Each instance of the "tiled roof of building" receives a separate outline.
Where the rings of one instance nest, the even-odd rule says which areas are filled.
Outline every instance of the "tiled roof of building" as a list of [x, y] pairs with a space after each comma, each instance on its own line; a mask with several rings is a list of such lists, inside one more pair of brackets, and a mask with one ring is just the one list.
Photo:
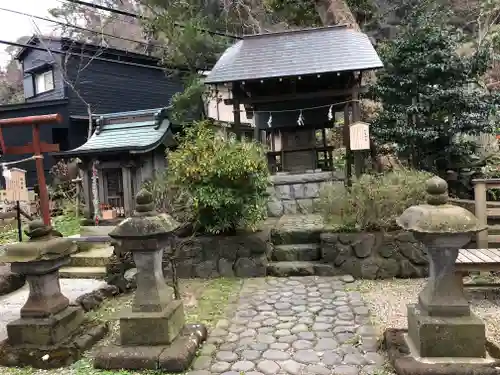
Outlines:
[[209, 84], [270, 78], [348, 71], [358, 71], [381, 68], [383, 65], [368, 36], [365, 34], [343, 26], [336, 26], [247, 36], [226, 50], [207, 77], [205, 83]]

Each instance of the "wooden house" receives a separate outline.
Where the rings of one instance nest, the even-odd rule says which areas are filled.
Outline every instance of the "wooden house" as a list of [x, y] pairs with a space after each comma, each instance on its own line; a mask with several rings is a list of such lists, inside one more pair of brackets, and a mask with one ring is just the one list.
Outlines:
[[[72, 150], [83, 144], [87, 140], [89, 121], [89, 116], [86, 104], [90, 105], [92, 114], [123, 112], [131, 109], [138, 110], [168, 106], [173, 95], [183, 89], [181, 78], [167, 73], [160, 65], [160, 59], [151, 56], [112, 48], [107, 48], [66, 38], [40, 38], [35, 36], [27, 42], [28, 47], [23, 48], [16, 57], [22, 68], [24, 79], [24, 103], [0, 106], [0, 119], [51, 114], [57, 113], [62, 117], [62, 123], [41, 126], [40, 137], [43, 142], [59, 145], [60, 151]], [[4, 129], [3, 134], [7, 146], [21, 146], [31, 141], [31, 129], [27, 127]], [[21, 166], [27, 170], [26, 181], [28, 187], [33, 187], [36, 183], [35, 163], [29, 162]], [[43, 159], [46, 176], [50, 178], [48, 172], [53, 164], [53, 158], [48, 156]], [[9, 161], [21, 159], [31, 155], [5, 155], [2, 160]]]
[[205, 79], [205, 83], [214, 92], [230, 91], [230, 97], [224, 100], [225, 104], [232, 106], [234, 116], [233, 123], [234, 131], [240, 134], [242, 126], [242, 106], [247, 115], [252, 115], [255, 126], [254, 137], [268, 146], [268, 162], [272, 173], [284, 172], [292, 174], [299, 174], [311, 171], [332, 169], [332, 146], [328, 144], [325, 130], [333, 127], [336, 115], [342, 114], [344, 118], [344, 140], [348, 145], [349, 124], [360, 120], [359, 95], [365, 90], [361, 85], [363, 72], [383, 67], [382, 63], [367, 35], [344, 26], [336, 26], [247, 36], [228, 48]]
[[97, 186], [100, 208], [115, 210], [118, 216], [129, 216], [134, 208], [134, 198], [144, 182], [154, 177], [156, 172], [166, 169], [166, 148], [173, 144], [173, 140], [169, 115], [169, 108], [163, 108], [126, 112], [115, 113], [100, 115], [97, 119], [97, 126], [93, 134], [86, 143], [72, 150], [53, 154], [61, 158], [79, 158], [82, 174], [82, 182], [87, 211], [92, 218], [94, 212], [92, 190], [93, 166], [96, 161]]

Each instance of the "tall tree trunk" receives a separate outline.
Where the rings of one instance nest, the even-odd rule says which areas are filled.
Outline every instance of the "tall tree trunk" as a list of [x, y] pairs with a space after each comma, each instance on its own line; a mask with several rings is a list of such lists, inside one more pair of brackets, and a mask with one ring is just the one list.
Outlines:
[[[316, 9], [324, 26], [342, 25], [343, 24], [356, 31], [361, 31], [361, 29], [348, 5], [346, 0], [314, 0], [314, 4]], [[373, 83], [376, 79], [374, 71], [368, 71], [363, 74], [362, 81], [362, 86]]]
[[357, 31], [360, 31], [360, 28], [353, 14], [350, 9], [345, 0], [315, 0], [315, 7], [322, 21], [323, 25], [328, 26], [344, 24], [349, 25], [349, 27]]

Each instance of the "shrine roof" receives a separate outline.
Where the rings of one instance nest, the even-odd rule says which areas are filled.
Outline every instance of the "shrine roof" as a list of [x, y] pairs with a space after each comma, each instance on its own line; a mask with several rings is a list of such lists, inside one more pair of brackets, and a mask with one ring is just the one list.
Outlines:
[[171, 125], [168, 116], [168, 108], [153, 109], [138, 111], [107, 114], [97, 116], [97, 125], [93, 134], [86, 143], [72, 150], [53, 154], [53, 156], [81, 156], [91, 154], [120, 152], [139, 153], [143, 153], [151, 151], [164, 142], [166, 138]]
[[227, 49], [218, 61], [205, 80], [205, 84], [212, 84], [248, 80], [253, 80], [314, 74], [348, 71], [358, 71], [382, 68], [383, 65], [368, 36], [345, 26], [333, 26], [254, 35], [247, 36]]

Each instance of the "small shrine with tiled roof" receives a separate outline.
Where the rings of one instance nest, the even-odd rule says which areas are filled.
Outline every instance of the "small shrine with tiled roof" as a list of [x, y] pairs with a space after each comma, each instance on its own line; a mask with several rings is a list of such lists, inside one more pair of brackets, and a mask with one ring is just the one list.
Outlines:
[[[229, 99], [223, 99], [225, 105], [233, 106], [234, 120], [234, 131], [238, 137], [242, 132], [242, 106], [246, 115], [253, 118], [255, 139], [267, 145], [267, 155], [271, 173], [301, 174], [310, 171], [330, 171], [334, 169], [332, 153], [334, 146], [329, 143], [329, 131], [337, 127], [336, 120], [343, 118], [344, 145], [349, 146], [350, 127], [360, 123], [360, 110], [359, 95], [366, 91], [366, 87], [362, 87], [362, 78], [367, 72], [382, 68], [382, 63], [368, 36], [345, 25], [334, 26], [251, 35], [246, 36], [226, 50], [204, 81], [211, 91], [219, 94], [229, 90]], [[346, 170], [351, 167], [353, 155], [352, 150], [347, 146], [347, 156]]]
[[105, 114], [96, 116], [96, 127], [91, 137], [81, 146], [72, 150], [53, 154], [53, 156], [66, 159], [73, 158], [78, 158], [81, 162], [83, 192], [85, 198], [86, 210], [91, 218], [95, 214], [93, 205], [92, 180], [94, 174], [97, 179], [97, 188], [98, 200], [101, 210], [114, 210], [118, 216], [129, 216], [134, 208], [134, 197], [145, 181], [152, 179], [156, 173], [165, 169], [166, 165], [166, 148], [174, 144], [169, 116], [169, 107], [145, 110]]

